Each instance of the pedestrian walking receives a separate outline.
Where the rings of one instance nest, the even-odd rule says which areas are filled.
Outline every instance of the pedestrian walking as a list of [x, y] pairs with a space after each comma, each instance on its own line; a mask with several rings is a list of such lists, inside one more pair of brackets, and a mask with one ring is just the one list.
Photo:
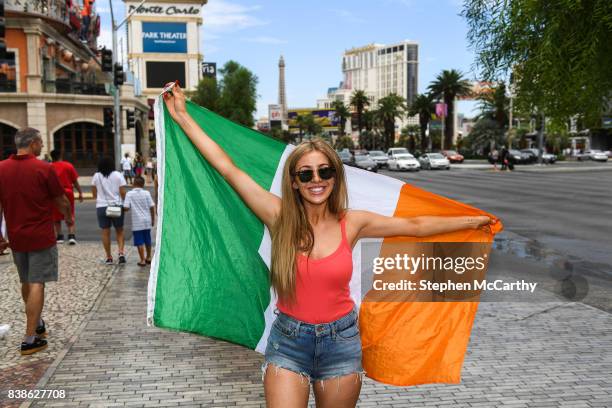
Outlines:
[[126, 194], [126, 182], [122, 174], [114, 170], [114, 165], [112, 159], [104, 157], [100, 160], [98, 166], [98, 170], [94, 175], [92, 179], [92, 192], [93, 196], [96, 200], [96, 208], [98, 224], [102, 231], [102, 241], [106, 256], [105, 264], [112, 265], [114, 262], [111, 252], [111, 225], [115, 229], [118, 248], [118, 264], [126, 264], [124, 248], [124, 213], [122, 203]]
[[508, 169], [509, 156], [509, 152], [505, 145], [503, 146], [501, 150], [499, 156], [500, 164], [500, 168], [503, 172], [504, 171]]
[[[346, 176], [341, 159], [333, 148], [320, 138], [301, 143], [287, 156], [281, 182], [282, 198], [264, 189], [245, 172], [236, 166], [230, 157], [202, 129], [186, 111], [184, 94], [177, 83], [170, 93], [164, 93], [164, 100], [169, 113], [206, 160], [219, 172], [272, 234], [271, 283], [278, 297], [276, 317], [269, 336], [262, 369], [266, 402], [270, 406], [307, 406], [312, 383], [317, 406], [342, 407], [355, 406], [359, 397], [363, 372], [361, 342], [355, 304], [350, 295], [349, 284], [353, 268], [352, 248], [359, 239], [367, 237], [410, 236], [424, 236], [486, 226], [492, 222], [489, 217], [427, 217], [404, 218], [388, 217], [366, 211], [349, 210]], [[325, 386], [325, 381], [333, 378], [334, 386]]]
[[0, 238], [0, 251], [10, 246], [21, 284], [21, 291], [26, 313], [26, 331], [20, 350], [22, 355], [28, 355], [47, 348], [47, 328], [41, 315], [44, 305], [44, 292], [46, 282], [58, 281], [58, 254], [51, 207], [55, 206], [64, 216], [69, 225], [73, 222], [69, 202], [58, 177], [50, 164], [36, 158], [40, 155], [43, 145], [43, 141], [38, 130], [31, 128], [25, 128], [15, 132], [16, 153], [0, 163], [0, 211], [5, 214], [8, 242], [4, 238]]
[[134, 170], [135, 176], [142, 176], [144, 169], [145, 164], [144, 163], [142, 156], [138, 153], [137, 153], [134, 160]]
[[123, 204], [125, 211], [131, 211], [132, 230], [134, 247], [137, 247], [140, 259], [137, 266], [144, 266], [151, 263], [151, 230], [154, 225], [155, 219], [155, 204], [148, 190], [144, 190], [145, 180], [140, 176], [136, 176], [134, 180], [134, 188], [126, 194], [125, 200]]
[[[79, 198], [79, 202], [83, 203], [83, 194], [78, 179], [78, 173], [72, 164], [63, 160], [60, 150], [54, 150], [50, 153], [52, 161], [52, 167], [56, 172], [64, 189], [66, 196], [70, 202], [72, 217], [75, 221], [75, 212], [74, 189], [78, 190]], [[65, 221], [64, 215], [55, 208], [53, 211], [53, 218], [55, 226], [56, 236], [57, 243], [64, 243], [64, 236], [62, 232], [62, 221]], [[68, 231], [68, 242], [71, 246], [76, 244], [76, 222], [67, 225]]]
[[146, 161], [145, 174], [147, 178], [147, 182], [150, 183], [152, 183], [153, 174], [153, 170], [154, 166], [153, 161], [151, 157], [149, 157]]
[[133, 172], [132, 160], [131, 159], [129, 153], [125, 153], [124, 158], [121, 159], [121, 166], [123, 173], [123, 175], [128, 184], [132, 184]]

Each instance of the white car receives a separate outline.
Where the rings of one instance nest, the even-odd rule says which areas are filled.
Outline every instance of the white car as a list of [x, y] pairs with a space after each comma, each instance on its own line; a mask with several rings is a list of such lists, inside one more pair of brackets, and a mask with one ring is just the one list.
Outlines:
[[600, 161], [604, 161], [604, 162], [608, 160], [608, 154], [599, 150], [586, 150], [585, 152], [577, 156], [578, 161], [587, 160]]
[[450, 170], [450, 163], [448, 159], [439, 153], [427, 153], [422, 155], [419, 159], [422, 169], [443, 169]]
[[412, 154], [408, 153], [392, 153], [387, 163], [389, 170], [395, 170], [399, 171], [404, 170], [415, 171], [419, 171], [421, 166], [419, 162]]

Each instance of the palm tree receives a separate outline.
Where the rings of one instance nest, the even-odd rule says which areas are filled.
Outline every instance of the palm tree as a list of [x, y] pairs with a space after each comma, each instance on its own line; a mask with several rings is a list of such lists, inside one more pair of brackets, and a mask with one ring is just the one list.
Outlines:
[[371, 104], [364, 90], [356, 90], [352, 95], [350, 100], [350, 104], [355, 110], [357, 114], [357, 124], [359, 133], [360, 135], [363, 128], [363, 116], [365, 109]]
[[395, 136], [395, 120], [403, 115], [406, 109], [406, 103], [404, 98], [392, 92], [391, 94], [378, 100], [378, 115], [383, 125], [385, 149], [393, 145]]
[[345, 128], [347, 119], [351, 116], [349, 109], [344, 105], [343, 101], [336, 100], [331, 103], [331, 108], [335, 110], [335, 115], [338, 121], [338, 138], [344, 136], [345, 132]]
[[307, 115], [298, 115], [295, 120], [299, 131], [299, 142], [301, 143], [303, 139], [304, 130], [306, 129], [307, 125]]
[[448, 105], [447, 114], [445, 121], [445, 132], [441, 149], [449, 148], [452, 144], [452, 138], [454, 131], [453, 127], [454, 109], [454, 102], [456, 97], [470, 94], [471, 87], [470, 82], [465, 79], [460, 71], [452, 69], [453, 70], [443, 70], [429, 86], [428, 88], [434, 97], [442, 99]]
[[421, 151], [424, 152], [427, 150], [427, 138], [426, 133], [428, 125], [435, 111], [435, 105], [432, 96], [429, 94], [419, 94], [415, 99], [408, 112], [408, 116], [413, 116], [418, 115], [419, 119], [420, 131]]
[[508, 126], [509, 99], [506, 93], [506, 87], [504, 83], [500, 83], [499, 85], [493, 88], [493, 92], [484, 94], [479, 97], [479, 107], [482, 113], [477, 116], [477, 119], [484, 118], [495, 120], [501, 129], [506, 129]]

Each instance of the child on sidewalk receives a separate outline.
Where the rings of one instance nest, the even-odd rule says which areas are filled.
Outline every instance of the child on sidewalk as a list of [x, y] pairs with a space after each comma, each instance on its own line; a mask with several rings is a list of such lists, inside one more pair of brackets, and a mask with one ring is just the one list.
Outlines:
[[138, 263], [139, 266], [145, 266], [151, 263], [151, 229], [154, 225], [155, 221], [155, 205], [149, 192], [143, 189], [145, 182], [144, 178], [140, 176], [135, 176], [133, 184], [135, 188], [127, 193], [123, 204], [125, 211], [132, 210], [132, 227], [134, 246], [137, 246], [140, 259]]

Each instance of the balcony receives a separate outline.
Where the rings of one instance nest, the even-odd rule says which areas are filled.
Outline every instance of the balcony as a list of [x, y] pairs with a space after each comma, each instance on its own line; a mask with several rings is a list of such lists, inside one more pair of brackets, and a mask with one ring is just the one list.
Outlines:
[[105, 84], [101, 83], [93, 83], [81, 81], [77, 81], [67, 78], [58, 78], [54, 80], [43, 80], [43, 90], [48, 93], [69, 94], [98, 95], [109, 95], [106, 89]]
[[81, 14], [81, 9], [75, 0], [4, 0], [7, 17], [22, 14], [33, 17], [42, 17], [57, 30], [80, 44], [82, 36], [87, 46], [93, 50], [97, 50], [97, 37], [99, 36], [100, 18], [93, 10], [87, 32], [82, 32], [82, 26], [83, 20]]

